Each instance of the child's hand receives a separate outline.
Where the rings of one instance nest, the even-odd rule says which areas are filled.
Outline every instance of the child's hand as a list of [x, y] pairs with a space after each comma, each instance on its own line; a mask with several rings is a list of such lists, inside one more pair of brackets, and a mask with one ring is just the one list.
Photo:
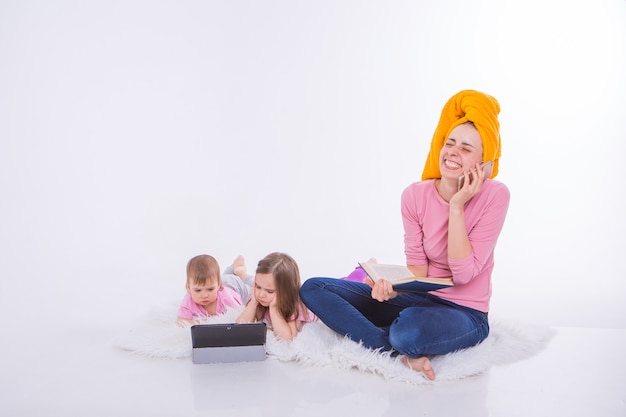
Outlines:
[[259, 303], [255, 295], [253, 293], [253, 295], [250, 299], [246, 305], [247, 306], [253, 307], [256, 308], [259, 304]]
[[259, 304], [255, 296], [253, 296], [248, 302], [245, 307], [243, 311], [236, 321], [238, 323], [250, 323], [254, 322], [255, 318], [256, 311]]
[[177, 321], [177, 325], [180, 327], [186, 327], [192, 325], [201, 324], [201, 321], [199, 320], [192, 320], [180, 318], [178, 318]]
[[278, 305], [278, 297], [276, 296], [274, 296], [270, 303], [269, 307], [277, 307]]

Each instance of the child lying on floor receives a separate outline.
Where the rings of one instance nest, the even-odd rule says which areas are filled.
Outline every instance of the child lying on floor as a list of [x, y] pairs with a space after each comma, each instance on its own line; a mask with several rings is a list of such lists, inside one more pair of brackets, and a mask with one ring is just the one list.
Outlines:
[[237, 308], [246, 304], [251, 299], [253, 277], [247, 274], [244, 258], [240, 255], [221, 275], [219, 265], [215, 258], [209, 255], [198, 255], [189, 260], [187, 265], [186, 294], [180, 306], [178, 313], [178, 323], [198, 324], [212, 316], [222, 314], [231, 308]]
[[293, 258], [287, 254], [275, 252], [268, 255], [258, 263], [253, 288], [253, 295], [243, 312], [237, 320], [238, 323], [265, 322], [269, 329], [273, 330], [277, 338], [288, 341], [292, 340], [299, 332], [305, 323], [317, 320], [316, 316], [306, 308], [300, 299], [299, 292], [301, 284], [299, 270], [297, 264]]

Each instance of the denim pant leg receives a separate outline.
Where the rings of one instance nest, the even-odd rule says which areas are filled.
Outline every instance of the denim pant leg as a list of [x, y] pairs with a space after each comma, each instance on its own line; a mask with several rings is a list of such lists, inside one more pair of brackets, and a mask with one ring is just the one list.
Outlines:
[[340, 334], [345, 335], [371, 349], [393, 350], [388, 335], [388, 328], [406, 306], [395, 302], [380, 302], [371, 298], [371, 289], [367, 284], [333, 278], [309, 278], [303, 284], [300, 291], [301, 298], [307, 307], [316, 315], [330, 328]]
[[489, 335], [489, 326], [487, 317], [484, 313], [470, 308], [464, 307], [429, 294], [420, 294], [422, 299], [413, 306], [403, 310], [396, 321], [391, 326], [389, 332], [389, 339], [394, 349], [403, 354], [410, 357], [418, 357], [426, 355], [439, 355], [474, 346], [484, 340]]

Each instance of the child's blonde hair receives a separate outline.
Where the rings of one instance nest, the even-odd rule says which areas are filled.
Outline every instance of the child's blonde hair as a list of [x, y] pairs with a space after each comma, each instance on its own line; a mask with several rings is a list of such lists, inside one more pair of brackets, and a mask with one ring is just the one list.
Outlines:
[[204, 285], [207, 280], [216, 280], [218, 286], [221, 286], [221, 277], [219, 264], [215, 258], [209, 255], [199, 255], [190, 259], [187, 265], [186, 271], [187, 275], [187, 284], [191, 284]]
[[[298, 266], [295, 260], [290, 256], [284, 253], [274, 252], [259, 261], [257, 268], [256, 273], [267, 274], [272, 274], [274, 278], [276, 288], [277, 306], [282, 316], [288, 321], [295, 316], [297, 318], [304, 306], [300, 299], [299, 294], [301, 283], [300, 275]], [[257, 314], [257, 319], [262, 319], [269, 308], [258, 305]]]

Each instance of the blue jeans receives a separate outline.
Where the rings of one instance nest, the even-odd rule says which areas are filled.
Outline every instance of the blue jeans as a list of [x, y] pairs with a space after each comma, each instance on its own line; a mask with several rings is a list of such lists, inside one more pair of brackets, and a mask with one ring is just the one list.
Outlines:
[[476, 345], [485, 339], [489, 333], [489, 326], [486, 314], [477, 310], [459, 305], [428, 293], [402, 293], [387, 302], [379, 302], [371, 297], [371, 288], [366, 284], [333, 278], [309, 278], [303, 284], [300, 291], [301, 298], [307, 307], [323, 321], [329, 328], [358, 342], [362, 342], [365, 347], [390, 351], [395, 355], [399, 353], [411, 357], [444, 354]]

